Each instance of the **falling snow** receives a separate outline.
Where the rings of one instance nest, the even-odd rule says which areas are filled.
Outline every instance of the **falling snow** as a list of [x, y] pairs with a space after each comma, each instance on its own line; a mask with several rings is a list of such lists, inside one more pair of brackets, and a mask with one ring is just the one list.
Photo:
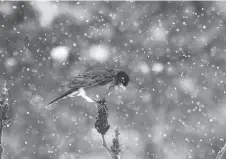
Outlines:
[[51, 58], [55, 61], [58, 62], [66, 62], [67, 59], [69, 55], [69, 48], [65, 46], [59, 46], [54, 48], [53, 48], [50, 53]]
[[162, 72], [164, 68], [163, 64], [159, 63], [154, 63], [152, 66], [152, 71], [157, 72], [155, 73], [159, 73]]
[[98, 45], [96, 46], [92, 46], [89, 51], [89, 55], [92, 59], [97, 61], [100, 62], [104, 62], [108, 60], [109, 56], [109, 51], [107, 46], [103, 45]]
[[71, 77], [90, 69], [100, 67], [120, 68], [129, 74], [130, 82], [125, 91], [115, 88], [107, 99], [109, 107], [109, 117], [110, 129], [105, 136], [107, 143], [111, 142], [115, 127], [119, 128], [122, 148], [121, 158], [137, 159], [215, 159], [218, 152], [226, 142], [226, 54], [225, 39], [226, 25], [225, 21], [226, 13], [226, 2], [188, 2], [134, 2], [118, 2], [114, 1], [104, 2], [65, 2], [34, 2], [13, 2], [0, 2], [0, 29], [1, 33], [0, 50], [0, 87], [6, 80], [9, 90], [10, 116], [16, 119], [12, 125], [7, 124], [2, 136], [3, 158], [27, 158], [38, 159], [42, 158], [75, 159], [105, 159], [110, 157], [102, 147], [101, 137], [95, 129], [94, 124], [97, 110], [92, 99], [94, 97], [99, 97], [107, 91], [99, 87], [89, 92], [81, 89], [74, 95], [67, 97], [46, 108], [46, 104], [55, 97], [66, 91], [64, 85]]

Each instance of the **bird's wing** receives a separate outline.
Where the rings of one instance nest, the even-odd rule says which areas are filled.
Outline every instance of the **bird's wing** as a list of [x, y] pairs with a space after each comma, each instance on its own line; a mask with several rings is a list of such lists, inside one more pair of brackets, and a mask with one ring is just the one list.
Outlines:
[[78, 76], [70, 77], [66, 85], [65, 86], [69, 88], [81, 88], [81, 87], [85, 88], [90, 87], [94, 87], [100, 85], [104, 85], [110, 82], [111, 82], [112, 79], [114, 75], [114, 69], [105, 67], [101, 67], [99, 68], [95, 68], [91, 70], [77, 75]]
[[87, 78], [75, 76], [76, 77], [73, 77], [69, 80], [67, 85], [65, 85], [66, 87], [71, 88], [78, 88], [78, 89], [82, 87], [86, 87], [92, 83], [92, 80], [91, 80]]
[[115, 76], [115, 70], [111, 68], [105, 67], [101, 67], [99, 68], [95, 68], [87, 72], [86, 75], [90, 80], [91, 78], [91, 80], [95, 87], [96, 84], [97, 85], [104, 85], [112, 81], [114, 76]]
[[87, 75], [92, 77], [95, 78], [97, 76], [112, 77], [114, 74], [115, 70], [113, 68], [103, 67], [98, 67], [100, 68], [95, 68], [87, 72]]
[[77, 90], [69, 89], [71, 90], [66, 91], [65, 93], [51, 101], [52, 102], [49, 102], [47, 106], [48, 106], [53, 103], [61, 99], [74, 92], [75, 91]]

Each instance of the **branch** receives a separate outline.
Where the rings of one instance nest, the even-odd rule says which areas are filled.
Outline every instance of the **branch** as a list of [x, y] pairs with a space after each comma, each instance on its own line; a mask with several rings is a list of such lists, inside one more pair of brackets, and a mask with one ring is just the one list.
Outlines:
[[6, 88], [6, 84], [3, 84], [5, 85], [1, 88], [0, 89], [0, 159], [1, 157], [3, 152], [2, 141], [2, 131], [4, 126], [10, 124], [8, 123], [12, 123], [13, 119], [9, 119], [8, 121], [8, 112], [9, 108], [8, 99], [8, 89]]
[[113, 159], [115, 159], [114, 156], [114, 155], [111, 150], [108, 146], [105, 140], [105, 139], [104, 135], [101, 135], [103, 144], [103, 146], [106, 150], [111, 156]]
[[101, 134], [103, 146], [113, 159], [120, 159], [119, 154], [121, 151], [121, 149], [119, 143], [119, 132], [117, 128], [115, 131], [115, 136], [112, 141], [113, 143], [113, 145], [109, 148], [105, 140], [105, 136], [104, 136], [107, 132], [109, 130], [110, 126], [108, 123], [108, 112], [107, 103], [105, 99], [105, 98], [98, 101], [94, 100], [97, 104], [98, 112], [98, 116], [96, 117], [95, 126], [96, 130]]
[[223, 147], [218, 153], [216, 157], [216, 159], [224, 159], [222, 158], [224, 154], [226, 151], [226, 142], [225, 145]]

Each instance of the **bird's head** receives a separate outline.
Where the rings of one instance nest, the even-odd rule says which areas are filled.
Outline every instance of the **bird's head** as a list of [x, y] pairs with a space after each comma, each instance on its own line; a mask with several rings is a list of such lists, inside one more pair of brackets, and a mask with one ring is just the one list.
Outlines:
[[116, 81], [116, 85], [123, 89], [124, 91], [129, 82], [129, 77], [127, 73], [121, 70], [118, 72], [117, 73], [115, 76]]

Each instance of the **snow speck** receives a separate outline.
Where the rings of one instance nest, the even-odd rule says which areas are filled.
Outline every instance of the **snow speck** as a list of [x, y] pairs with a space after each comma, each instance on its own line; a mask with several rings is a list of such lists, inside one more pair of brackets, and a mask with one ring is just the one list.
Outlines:
[[226, 4], [225, 6], [226, 2], [222, 2], [224, 1], [215, 3], [216, 6], [218, 10], [221, 10], [221, 13], [224, 14], [225, 17], [226, 13]]
[[91, 58], [95, 60], [100, 62], [104, 62], [104, 61], [108, 60], [109, 56], [109, 50], [107, 46], [103, 45], [95, 45], [91, 47], [89, 51], [89, 54]]
[[54, 48], [53, 48], [50, 53], [53, 60], [57, 62], [63, 63], [64, 61], [65, 63], [69, 55], [69, 48], [65, 46], [59, 46]]
[[32, 5], [39, 14], [40, 15], [39, 18], [40, 23], [42, 27], [47, 27], [52, 24], [53, 19], [57, 16], [58, 12], [58, 8], [57, 5], [54, 5], [50, 2], [46, 2], [44, 3], [36, 1], [35, 3], [32, 3]]
[[166, 39], [167, 33], [167, 32], [164, 28], [160, 27], [154, 27], [152, 28], [151, 29], [151, 35], [154, 40], [159, 41], [164, 41]]
[[174, 75], [176, 73], [176, 69], [172, 66], [169, 66], [165, 67], [165, 69], [168, 75]]
[[185, 92], [189, 93], [193, 96], [196, 96], [198, 92], [197, 91], [196, 87], [197, 87], [195, 83], [195, 81], [194, 81], [190, 78], [181, 78], [179, 84], [179, 85], [182, 91], [183, 90]]
[[156, 63], [152, 65], [152, 71], [156, 72], [154, 73], [159, 73], [163, 71], [164, 67], [161, 63]]
[[1, 13], [5, 15], [9, 15], [13, 13], [13, 11], [12, 4], [8, 3], [1, 3], [0, 8], [0, 13]]
[[145, 63], [141, 63], [140, 65], [140, 69], [143, 74], [147, 74], [150, 70], [149, 66]]
[[12, 57], [7, 59], [6, 59], [5, 63], [5, 67], [8, 71], [12, 71], [16, 68], [15, 67], [17, 64], [18, 63], [16, 59]]
[[196, 41], [197, 48], [198, 47], [202, 47], [208, 43], [208, 36], [206, 35], [199, 35], [201, 36], [197, 36]]
[[181, 79], [180, 85], [181, 83], [181, 88], [182, 88], [187, 91], [192, 91], [194, 88], [194, 84], [192, 80], [188, 78], [185, 78]]

